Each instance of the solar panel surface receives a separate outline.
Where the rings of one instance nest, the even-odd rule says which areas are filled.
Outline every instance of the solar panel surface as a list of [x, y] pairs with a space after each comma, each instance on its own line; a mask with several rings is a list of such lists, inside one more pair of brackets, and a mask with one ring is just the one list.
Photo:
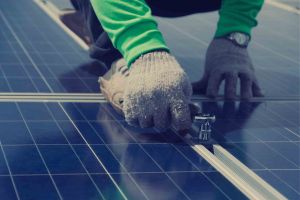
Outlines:
[[[129, 126], [106, 104], [78, 103], [10, 103], [0, 103], [0, 199], [120, 199], [126, 197], [130, 199], [196, 199], [200, 197], [206, 199], [245, 199], [246, 197], [189, 146], [182, 141], [173, 132], [160, 133], [151, 129], [137, 129]], [[87, 52], [82, 49], [33, 2], [26, 0], [13, 0], [8, 2], [0, 2], [0, 92], [47, 92], [51, 93], [66, 92], [93, 93], [99, 92], [97, 78], [104, 72], [90, 63]], [[217, 120], [214, 125], [212, 144], [219, 144], [290, 199], [298, 199], [300, 195], [299, 140], [300, 136], [299, 117], [299, 101], [284, 101], [280, 102], [249, 103], [198, 102], [206, 113], [216, 114]], [[300, 16], [266, 5], [259, 17], [260, 25], [254, 32], [250, 49], [259, 79], [268, 96], [279, 96], [288, 99], [293, 96], [299, 96], [299, 27], [295, 26], [299, 21]], [[205, 50], [213, 34], [217, 18], [216, 12], [173, 19], [157, 18], [168, 43], [173, 52], [185, 68], [192, 80], [198, 79], [203, 69]], [[63, 2], [52, 0], [59, 8], [68, 7]]]
[[58, 26], [38, 7], [31, 1], [12, 1], [9, 3], [1, 2], [1, 12], [0, 23], [1, 27], [0, 36], [0, 41], [2, 45], [0, 47], [0, 64], [1, 70], [0, 81], [4, 84], [1, 84], [1, 92], [50, 92], [49, 85], [54, 92], [99, 92], [97, 81], [98, 77], [102, 72], [90, 63], [87, 52], [82, 49]]
[[214, 130], [212, 136], [213, 140], [212, 143], [219, 144], [237, 158], [248, 167], [256, 172], [260, 176], [266, 180], [289, 199], [298, 199], [300, 194], [299, 188], [300, 166], [300, 128], [299, 124], [300, 118], [299, 112], [300, 106], [299, 102], [275, 102], [253, 103], [223, 103], [207, 102], [202, 104], [202, 108], [204, 108], [204, 112], [215, 114], [217, 119], [213, 126]]
[[0, 103], [2, 113], [9, 110], [10, 116], [3, 115], [0, 121], [2, 129], [0, 135], [1, 148], [0, 155], [0, 182], [2, 193], [1, 199], [11, 199], [17, 195], [21, 199], [113, 199], [122, 198], [121, 190], [128, 199], [195, 199], [200, 196], [210, 199], [231, 199], [238, 196], [240, 200], [246, 197], [209, 164], [188, 146], [175, 137], [175, 133], [159, 133], [152, 130], [138, 130], [127, 127], [123, 121], [115, 120], [115, 114], [107, 104], [75, 103], [58, 104], [54, 103], [11, 103]]

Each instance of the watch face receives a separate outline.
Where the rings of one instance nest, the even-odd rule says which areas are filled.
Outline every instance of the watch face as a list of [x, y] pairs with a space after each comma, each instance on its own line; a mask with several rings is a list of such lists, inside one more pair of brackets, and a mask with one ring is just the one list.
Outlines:
[[245, 45], [247, 42], [247, 36], [244, 34], [238, 33], [237, 32], [234, 36], [235, 41], [240, 45]]

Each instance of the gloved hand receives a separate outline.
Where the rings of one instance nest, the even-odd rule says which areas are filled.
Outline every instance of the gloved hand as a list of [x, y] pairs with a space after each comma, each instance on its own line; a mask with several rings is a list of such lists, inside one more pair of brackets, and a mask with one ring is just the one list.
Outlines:
[[234, 44], [230, 41], [224, 38], [217, 38], [212, 41], [209, 46], [206, 54], [205, 69], [204, 75], [200, 81], [193, 83], [193, 89], [195, 93], [205, 94], [210, 97], [216, 97], [218, 94], [219, 87], [222, 81], [225, 80], [225, 89], [224, 93], [226, 99], [236, 99], [236, 90], [238, 82], [238, 79], [240, 79], [240, 94], [242, 99], [248, 99], [252, 97], [260, 97], [264, 95], [261, 90], [255, 75], [254, 68], [248, 53], [247, 48], [243, 48], [238, 46]]
[[139, 57], [131, 66], [127, 84], [124, 94], [123, 111], [125, 116], [125, 120], [131, 125], [139, 126], [143, 128], [150, 127], [155, 127], [160, 129], [167, 128], [171, 125], [177, 130], [185, 130], [190, 128], [191, 124], [191, 118], [188, 104], [192, 94], [192, 88], [188, 77], [174, 57], [169, 54], [170, 53], [157, 51], [148, 53]]

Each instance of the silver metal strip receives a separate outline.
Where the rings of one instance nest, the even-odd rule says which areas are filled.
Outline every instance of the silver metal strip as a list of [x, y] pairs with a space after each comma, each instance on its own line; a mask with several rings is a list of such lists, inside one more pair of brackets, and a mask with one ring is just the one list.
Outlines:
[[[18, 101], [21, 99], [25, 99], [29, 101], [30, 99], [34, 101], [39, 100], [43, 101], [48, 100], [67, 100], [72, 101], [72, 100], [76, 101], [78, 100], [82, 101], [86, 100], [87, 102], [91, 100], [94, 101], [106, 102], [106, 100], [104, 96], [100, 93], [0, 93], [0, 101], [3, 100], [11, 99], [13, 101]], [[256, 102], [277, 101], [300, 101], [300, 96], [291, 96], [283, 97], [275, 96], [271, 96], [269, 97], [256, 97], [246, 101], [249, 102]], [[208, 102], [217, 102], [222, 101], [226, 102], [227, 100], [222, 97], [218, 97], [214, 99], [206, 98], [208, 97], [195, 95], [192, 97], [192, 101], [195, 102], [201, 101]], [[242, 102], [245, 100], [237, 99], [232, 101], [240, 102]]]

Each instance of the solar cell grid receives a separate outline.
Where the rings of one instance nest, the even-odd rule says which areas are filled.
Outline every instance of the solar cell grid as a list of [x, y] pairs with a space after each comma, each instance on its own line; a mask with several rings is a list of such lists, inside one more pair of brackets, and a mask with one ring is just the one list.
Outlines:
[[[45, 78], [56, 92], [98, 92], [97, 80], [98, 74], [91, 74], [90, 68], [94, 68], [93, 64], [87, 63], [87, 53], [74, 44], [63, 31], [53, 24], [48, 17], [40, 10], [36, 10], [41, 16], [39, 21], [33, 23], [33, 17], [24, 15], [21, 22], [19, 16], [11, 15], [6, 16], [2, 15], [0, 23], [4, 30], [1, 36], [1, 41], [8, 41], [6, 44], [13, 53], [7, 53], [5, 46], [1, 46], [0, 63], [5, 65], [12, 64], [16, 65], [20, 68], [22, 67], [26, 74], [22, 73], [22, 78], [15, 74], [21, 72], [11, 71], [12, 74], [4, 74], [3, 80], [15, 86], [10, 89], [4, 88], [3, 92], [50, 92], [46, 87], [42, 87], [43, 83], [40, 79]], [[37, 73], [35, 68], [32, 65], [32, 61], [36, 64], [41, 72], [41, 74]], [[39, 23], [44, 20], [49, 23]], [[19, 87], [24, 84], [28, 87]], [[14, 9], [18, 11], [18, 5]], [[103, 73], [97, 70], [96, 73]], [[65, 44], [62, 49], [62, 43]]]
[[[73, 103], [0, 103], [0, 199], [123, 199], [196, 199], [200, 197], [206, 199], [246, 199], [246, 197], [189, 146], [172, 132], [159, 133], [152, 129], [139, 129], [130, 127], [107, 104]], [[82, 92], [87, 93], [99, 91], [97, 78], [103, 71], [90, 64], [85, 64], [88, 60], [88, 55], [44, 13], [32, 1], [18, 1], [0, 2], [0, 92]], [[217, 114], [217, 121], [214, 125], [213, 143], [219, 143], [242, 162], [290, 199], [298, 199], [300, 195], [299, 186], [299, 140], [300, 136], [299, 117], [299, 102], [257, 103], [226, 103], [220, 106], [216, 103], [202, 103], [204, 111]], [[299, 96], [299, 64], [298, 60], [299, 50], [299, 32], [293, 24], [298, 18], [285, 11], [266, 6], [260, 17], [261, 25], [254, 32], [254, 41], [250, 49], [256, 65], [258, 77], [269, 96], [280, 96], [288, 98], [293, 95]], [[203, 69], [205, 50], [211, 38], [216, 20], [216, 14], [203, 14], [175, 19], [158, 19], [161, 29], [165, 33], [167, 42], [194, 81]], [[275, 33], [274, 28], [282, 30]]]
[[[207, 109], [206, 112], [215, 113], [217, 120], [214, 124], [214, 132], [213, 139], [248, 167], [253, 170], [290, 199], [295, 199], [299, 198], [299, 191], [298, 187], [300, 171], [300, 163], [299, 159], [300, 155], [299, 142], [300, 137], [299, 132], [299, 109], [294, 109], [299, 107], [299, 102], [267, 102], [262, 104], [251, 106], [248, 105], [248, 109], [239, 109], [241, 105], [226, 105], [222, 103], [218, 105], [215, 103], [206, 103], [203, 107]], [[297, 178], [290, 178], [292, 176]]]
[[[1, 177], [11, 177], [13, 182], [16, 186], [16, 192], [21, 199], [34, 198], [42, 198], [45, 192], [54, 197], [72, 198], [79, 199], [95, 196], [100, 199], [112, 194], [104, 190], [116, 191], [108, 177], [106, 170], [119, 181], [119, 186], [127, 197], [136, 197], [140, 195], [147, 199], [152, 199], [153, 191], [157, 190], [158, 184], [162, 189], [161, 198], [186, 199], [193, 199], [196, 195], [206, 195], [207, 191], [211, 191], [219, 199], [226, 199], [235, 194], [244, 197], [236, 188], [227, 182], [223, 176], [218, 176], [216, 171], [202, 158], [188, 146], [183, 143], [155, 143], [155, 141], [143, 143], [131, 135], [132, 133], [124, 127], [120, 127], [120, 133], [108, 131], [118, 125], [119, 121], [112, 120], [110, 124], [102, 123], [106, 121], [96, 121], [97, 113], [89, 113], [88, 110], [97, 110], [99, 104], [63, 104], [68, 114], [72, 119], [77, 119], [73, 123], [79, 128], [71, 127], [66, 130], [65, 123], [72, 123], [63, 117], [56, 119], [52, 108], [59, 106], [55, 103], [1, 103], [1, 105], [15, 107], [16, 111], [13, 116], [8, 116], [10, 120], [2, 119], [0, 123], [5, 123], [6, 130], [1, 131], [1, 147], [0, 162], [6, 157], [7, 165], [0, 165]], [[78, 130], [82, 133], [87, 142], [92, 134], [94, 139], [89, 144], [102, 163], [102, 166], [85, 142], [74, 140], [73, 136], [80, 137]], [[198, 185], [190, 186], [188, 183], [190, 179], [199, 183], [206, 182], [206, 187], [199, 190]], [[50, 187], [36, 191], [38, 182], [44, 183]], [[104, 137], [110, 138], [110, 144], [105, 143]], [[22, 187], [26, 182], [30, 184], [26, 190]], [[149, 137], [161, 133], [148, 133]], [[224, 185], [219, 186], [216, 181], [221, 181]], [[227, 195], [227, 187], [233, 188]], [[29, 110], [35, 111], [33, 115], [29, 115]], [[214, 181], [209, 176], [216, 176]], [[8, 180], [3, 178], [3, 184]], [[104, 181], [109, 185], [102, 185]], [[76, 189], [76, 193], [69, 193]], [[18, 127], [15, 132], [13, 127]], [[109, 105], [101, 105], [102, 108]], [[121, 143], [119, 137], [123, 137]], [[6, 166], [11, 172], [7, 172]], [[109, 117], [111, 113], [106, 112]], [[102, 116], [105, 109], [102, 109]], [[80, 131], [83, 125], [85, 128]], [[71, 109], [76, 110], [71, 113]], [[8, 123], [12, 123], [11, 128]], [[78, 114], [82, 115], [79, 119]], [[57, 108], [54, 113], [57, 114]], [[164, 189], [168, 189], [167, 193]]]

